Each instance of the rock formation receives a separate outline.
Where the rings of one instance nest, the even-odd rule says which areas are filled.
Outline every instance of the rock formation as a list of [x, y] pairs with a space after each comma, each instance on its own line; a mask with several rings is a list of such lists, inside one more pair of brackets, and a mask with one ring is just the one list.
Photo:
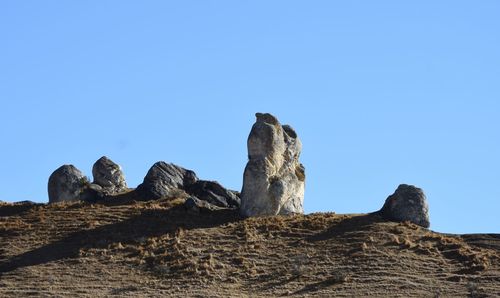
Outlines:
[[228, 208], [238, 208], [240, 204], [239, 192], [226, 189], [217, 182], [211, 181], [199, 180], [194, 171], [188, 170], [174, 164], [170, 164], [160, 161], [152, 166], [145, 177], [143, 183], [137, 187], [137, 192], [143, 200], [152, 200], [162, 198], [171, 198], [181, 195], [190, 196], [192, 202], [204, 201], [200, 204], [204, 205], [209, 204], [217, 207]]
[[94, 179], [93, 184], [99, 185], [105, 193], [110, 194], [114, 194], [128, 190], [124, 175], [119, 165], [115, 163], [105, 156], [103, 156], [94, 163], [92, 170], [93, 177]]
[[163, 161], [159, 161], [152, 166], [145, 177], [143, 183], [137, 187], [137, 191], [146, 199], [157, 199], [165, 197], [173, 197], [179, 189], [184, 189], [199, 180], [193, 171], [185, 169], [172, 163], [169, 164]]
[[256, 113], [256, 121], [251, 130], [247, 143], [249, 160], [245, 168], [243, 186], [241, 196], [241, 202], [240, 213], [244, 216], [258, 216], [284, 214], [303, 213], [303, 206], [305, 175], [304, 167], [299, 161], [302, 145], [293, 128], [287, 125], [281, 125], [275, 116], [268, 114]]
[[381, 214], [389, 220], [402, 221], [408, 221], [426, 228], [430, 226], [427, 201], [423, 190], [412, 185], [400, 184], [394, 193], [387, 198], [384, 205], [381, 210]]
[[217, 182], [213, 181], [198, 180], [198, 181], [185, 188], [186, 192], [200, 200], [205, 201], [211, 204], [219, 207], [238, 208], [240, 205], [240, 199], [237, 192], [230, 190], [228, 190], [221, 185]]
[[89, 184], [83, 189], [79, 199], [83, 201], [91, 203], [95, 203], [103, 200], [109, 195], [110, 195], [109, 191], [103, 189], [100, 185], [92, 183], [93, 184]]
[[82, 172], [72, 165], [63, 165], [56, 170], [50, 175], [48, 183], [48, 187], [49, 203], [59, 202], [64, 201], [68, 201], [79, 200], [87, 187], [90, 183], [87, 178], [83, 174]]

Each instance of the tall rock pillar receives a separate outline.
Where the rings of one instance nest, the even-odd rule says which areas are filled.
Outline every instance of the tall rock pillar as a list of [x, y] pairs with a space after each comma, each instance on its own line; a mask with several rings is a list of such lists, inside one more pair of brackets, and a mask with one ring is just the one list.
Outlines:
[[256, 113], [256, 121], [251, 130], [247, 143], [249, 160], [245, 168], [243, 186], [242, 190], [240, 211], [243, 216], [261, 216], [283, 214], [303, 213], [303, 206], [305, 179], [305, 170], [303, 165], [298, 161], [302, 148], [301, 142], [293, 128], [288, 125], [281, 125], [276, 117], [270, 114]]

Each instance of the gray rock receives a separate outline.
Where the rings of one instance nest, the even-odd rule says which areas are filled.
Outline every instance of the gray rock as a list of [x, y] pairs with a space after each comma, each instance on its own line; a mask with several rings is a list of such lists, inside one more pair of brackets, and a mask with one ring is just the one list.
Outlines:
[[185, 188], [186, 192], [196, 197], [201, 200], [205, 201], [216, 206], [230, 208], [238, 208], [240, 205], [240, 201], [239, 194], [236, 192], [225, 188], [216, 181], [212, 181], [198, 180], [198, 181], [190, 185]]
[[184, 203], [184, 207], [188, 210], [193, 210], [198, 211], [198, 206], [197, 201], [200, 201], [196, 198], [190, 197], [189, 198], [188, 197]]
[[81, 195], [86, 188], [90, 183], [87, 178], [82, 172], [72, 165], [63, 165], [56, 170], [50, 175], [48, 183], [48, 187], [49, 203], [59, 202], [64, 201], [72, 201], [81, 199]]
[[423, 190], [412, 185], [400, 184], [394, 193], [387, 198], [384, 205], [381, 210], [381, 214], [387, 219], [397, 221], [408, 221], [426, 228], [430, 227], [429, 214], [429, 209], [425, 194], [424, 194]]
[[152, 166], [145, 177], [143, 183], [138, 186], [137, 191], [144, 199], [157, 199], [165, 197], [174, 197], [178, 191], [195, 183], [198, 179], [194, 172], [173, 164], [168, 164], [162, 161], [159, 161]]
[[94, 184], [89, 184], [83, 189], [81, 194], [80, 196], [80, 200], [85, 201], [91, 203], [95, 203], [104, 200], [108, 194], [108, 192], [103, 189], [100, 185]]
[[[13, 202], [13, 204], [18, 205], [38, 205], [40, 204], [33, 201], [29, 200], [25, 200], [21, 201]], [[2, 202], [1, 200], [0, 203]]]
[[195, 197], [190, 197], [188, 198], [187, 198], [184, 204], [184, 207], [188, 213], [196, 215], [197, 214], [204, 210], [207, 211], [212, 211], [221, 209], [221, 208], [209, 203], [209, 202], [202, 200], [199, 199]]
[[257, 121], [253, 126], [247, 141], [249, 160], [245, 168], [243, 186], [241, 194], [241, 200], [240, 213], [244, 216], [259, 216], [283, 214], [303, 213], [303, 205], [305, 181], [305, 168], [299, 161], [302, 146], [301, 142], [293, 128], [287, 125], [281, 125], [274, 115], [257, 113], [256, 115]]
[[94, 163], [92, 170], [93, 177], [94, 179], [93, 184], [96, 184], [102, 187], [104, 192], [108, 194], [114, 194], [122, 192], [128, 189], [127, 186], [124, 175], [119, 165], [115, 163], [105, 156], [103, 156]]

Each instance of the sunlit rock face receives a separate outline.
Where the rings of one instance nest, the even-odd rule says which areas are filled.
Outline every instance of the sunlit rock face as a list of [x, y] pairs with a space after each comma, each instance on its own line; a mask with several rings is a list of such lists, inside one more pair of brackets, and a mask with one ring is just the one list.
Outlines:
[[302, 146], [301, 142], [293, 128], [288, 125], [281, 125], [276, 117], [270, 114], [256, 113], [256, 121], [251, 130], [247, 143], [249, 160], [245, 168], [243, 186], [241, 194], [241, 200], [240, 213], [244, 216], [261, 216], [283, 214], [303, 213], [304, 188], [305, 184], [305, 171], [303, 166], [299, 161]]
[[108, 194], [114, 194], [122, 192], [128, 190], [124, 175], [120, 166], [105, 156], [103, 156], [94, 163], [92, 170], [93, 177], [94, 179], [93, 183], [98, 185]]
[[387, 198], [384, 205], [381, 210], [383, 216], [390, 220], [399, 221], [408, 221], [426, 228], [430, 227], [429, 214], [429, 209], [426, 197], [423, 190], [412, 185], [400, 184], [394, 193]]
[[146, 199], [157, 199], [165, 197], [173, 197], [177, 194], [179, 189], [184, 189], [199, 180], [194, 172], [171, 163], [167, 163], [163, 161], [158, 161], [149, 170], [144, 179], [143, 183], [137, 187], [137, 191]]
[[73, 165], [63, 165], [56, 170], [49, 176], [48, 187], [49, 203], [80, 200], [84, 192], [90, 183], [83, 173]]

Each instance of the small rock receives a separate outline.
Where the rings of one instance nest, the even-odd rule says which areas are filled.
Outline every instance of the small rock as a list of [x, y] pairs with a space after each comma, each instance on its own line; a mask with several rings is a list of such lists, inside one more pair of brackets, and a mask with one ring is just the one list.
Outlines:
[[[14, 202], [11, 204], [18, 205], [38, 205], [41, 203], [37, 203], [33, 201], [29, 200], [23, 200], [21, 201]], [[0, 201], [1, 204], [3, 202], [1, 201]]]
[[105, 199], [108, 192], [107, 192], [99, 185], [95, 184], [91, 184], [87, 185], [87, 187], [83, 189], [81, 194], [79, 199], [90, 203], [95, 203], [101, 201]]
[[127, 186], [124, 175], [122, 171], [120, 166], [105, 156], [103, 156], [94, 163], [92, 170], [94, 181], [93, 183], [102, 187], [104, 192], [108, 194], [115, 194], [127, 190]]
[[247, 143], [249, 160], [245, 168], [243, 186], [241, 194], [241, 202], [240, 213], [244, 216], [258, 216], [284, 214], [303, 213], [303, 205], [305, 181], [305, 168], [299, 161], [302, 146], [301, 142], [293, 128], [288, 125], [281, 125], [276, 117], [270, 114], [256, 113], [257, 119], [251, 130]]
[[191, 197], [185, 200], [184, 206], [187, 212], [194, 215], [199, 214], [200, 211], [198, 199]]
[[187, 212], [193, 214], [199, 214], [201, 210], [204, 210], [211, 211], [220, 209], [217, 206], [213, 205], [206, 201], [198, 199], [199, 198], [194, 197], [191, 197], [187, 198], [184, 204], [184, 206]]
[[221, 185], [215, 181], [210, 181], [200, 180], [185, 188], [187, 192], [195, 196], [199, 199], [220, 207], [233, 208], [238, 208], [240, 205], [240, 199], [237, 192], [228, 190]]
[[156, 199], [175, 196], [178, 191], [195, 183], [198, 179], [196, 175], [193, 171], [185, 169], [179, 166], [161, 161], [159, 161], [152, 166], [145, 177], [143, 183], [137, 187], [137, 192], [145, 199]]
[[187, 198], [184, 204], [185, 208], [187, 209], [191, 209], [197, 206], [196, 201], [198, 199], [192, 198], [194, 197], [190, 197], [188, 198]]
[[70, 201], [79, 200], [84, 190], [88, 185], [90, 183], [87, 178], [83, 174], [82, 172], [72, 165], [63, 165], [56, 170], [50, 175], [48, 183], [48, 187], [49, 203], [59, 202], [64, 201]]
[[400, 184], [394, 193], [387, 198], [384, 205], [381, 210], [381, 214], [387, 219], [397, 221], [408, 221], [426, 228], [430, 227], [429, 214], [429, 209], [425, 194], [424, 194], [423, 190], [412, 185]]

